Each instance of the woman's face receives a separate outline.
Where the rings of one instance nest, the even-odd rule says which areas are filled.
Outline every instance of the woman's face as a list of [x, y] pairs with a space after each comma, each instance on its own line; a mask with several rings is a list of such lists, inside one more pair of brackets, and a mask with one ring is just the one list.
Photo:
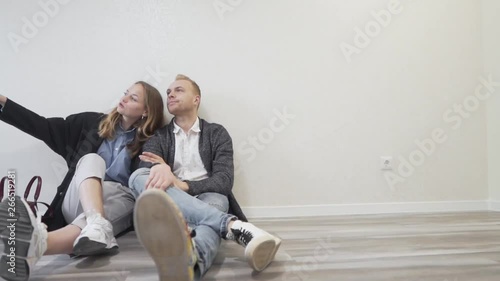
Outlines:
[[142, 85], [138, 84], [134, 84], [125, 92], [123, 97], [121, 98], [117, 108], [118, 113], [119, 113], [125, 117], [135, 121], [141, 118], [146, 113], [145, 96], [145, 91]]

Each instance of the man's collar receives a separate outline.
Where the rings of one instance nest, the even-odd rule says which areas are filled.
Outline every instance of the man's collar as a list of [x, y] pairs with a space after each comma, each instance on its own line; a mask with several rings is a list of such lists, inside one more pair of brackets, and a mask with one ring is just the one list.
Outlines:
[[[201, 131], [200, 122], [200, 121], [199, 117], [197, 117], [195, 122], [192, 127], [191, 127], [189, 131], [192, 131], [198, 133]], [[175, 117], [172, 121], [172, 122], [174, 126], [173, 133], [176, 134], [181, 130], [181, 127], [176, 124], [175, 121]]]

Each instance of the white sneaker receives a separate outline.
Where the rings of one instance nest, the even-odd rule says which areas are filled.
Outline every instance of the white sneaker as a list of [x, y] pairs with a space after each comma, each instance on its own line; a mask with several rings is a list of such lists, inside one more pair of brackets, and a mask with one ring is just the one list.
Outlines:
[[245, 256], [247, 261], [252, 268], [257, 271], [263, 271], [273, 260], [277, 251], [281, 244], [281, 239], [272, 235], [250, 223], [236, 220], [226, 235], [226, 239], [232, 240], [245, 247]]
[[148, 189], [142, 193], [136, 201], [134, 212], [134, 225], [137, 237], [154, 261], [158, 271], [160, 281], [190, 281], [194, 280], [194, 267], [197, 261], [195, 250], [194, 240], [192, 239], [186, 223], [182, 214], [175, 203], [164, 191], [156, 189]]
[[46, 230], [47, 226], [41, 222], [41, 217], [36, 218], [25, 199], [18, 196], [5, 198], [0, 204], [0, 235], [4, 244], [4, 252], [2, 255], [0, 263], [0, 276], [9, 281], [28, 280], [31, 273], [36, 263], [45, 252], [47, 248], [47, 242], [48, 234]]
[[100, 255], [114, 253], [118, 250], [118, 245], [113, 233], [113, 228], [110, 222], [97, 213], [91, 218], [87, 218], [87, 226], [83, 228], [80, 234], [74, 242], [73, 247], [73, 254], [77, 256], [83, 256]]

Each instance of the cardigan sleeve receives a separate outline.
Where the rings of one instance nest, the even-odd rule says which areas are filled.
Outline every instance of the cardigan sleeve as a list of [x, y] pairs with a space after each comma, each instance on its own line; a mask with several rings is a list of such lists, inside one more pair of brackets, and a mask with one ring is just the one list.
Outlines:
[[60, 155], [68, 161], [68, 154], [74, 153], [76, 147], [82, 133], [92, 133], [85, 131], [86, 126], [89, 122], [94, 123], [98, 121], [102, 115], [97, 113], [83, 113], [71, 115], [65, 119], [60, 117], [48, 118], [39, 115], [8, 99], [0, 114], [0, 120], [1, 120], [42, 141], [50, 147], [55, 152]]
[[[162, 140], [165, 141], [166, 139], [166, 131], [167, 133], [166, 126], [162, 128], [157, 130], [153, 136], [146, 141], [142, 148], [142, 152], [149, 152], [157, 155], [162, 157], [163, 158], [166, 163], [167, 161], [167, 156], [164, 152], [162, 148], [163, 144], [162, 145]], [[145, 162], [141, 160], [139, 164], [139, 168], [151, 168], [151, 167], [153, 163], [147, 162]]]
[[[202, 159], [208, 159], [204, 161], [211, 161], [212, 172], [210, 173], [208, 178], [198, 181], [186, 181], [189, 187], [188, 194], [195, 195], [208, 192], [216, 192], [228, 196], [231, 192], [233, 186], [234, 176], [233, 149], [232, 140], [229, 134], [225, 128], [217, 124], [217, 128], [210, 136], [210, 143], [204, 145], [212, 145], [212, 154], [205, 157], [202, 154]], [[199, 153], [203, 154], [206, 150], [202, 149]], [[208, 163], [204, 163], [206, 167]]]

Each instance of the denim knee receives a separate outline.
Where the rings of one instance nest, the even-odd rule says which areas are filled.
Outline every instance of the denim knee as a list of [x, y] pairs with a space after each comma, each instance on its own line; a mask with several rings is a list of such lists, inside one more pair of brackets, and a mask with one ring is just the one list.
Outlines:
[[223, 194], [211, 192], [206, 192], [208, 193], [203, 193], [197, 196], [198, 199], [208, 204], [213, 207], [217, 208], [219, 210], [224, 213], [227, 213], [229, 208], [229, 202], [227, 196], [223, 195]]
[[145, 188], [145, 184], [149, 176], [150, 172], [150, 168], [140, 168], [136, 170], [135, 170], [131, 175], [128, 183], [129, 187], [133, 192], [136, 199]]

